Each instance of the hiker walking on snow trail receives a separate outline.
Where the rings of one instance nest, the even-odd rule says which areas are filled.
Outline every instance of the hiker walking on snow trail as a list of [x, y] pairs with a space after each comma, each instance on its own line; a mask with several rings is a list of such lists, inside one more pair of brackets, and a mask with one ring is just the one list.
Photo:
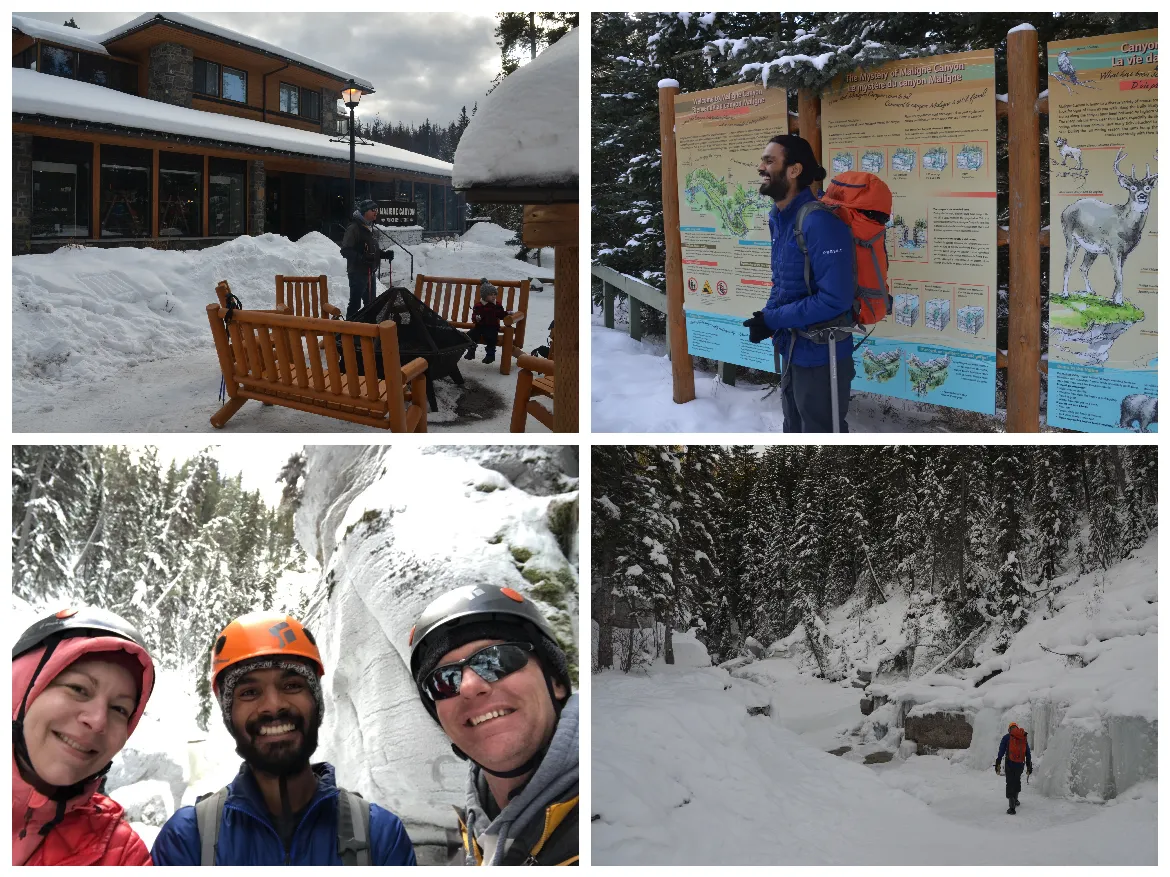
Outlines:
[[1016, 722], [1010, 722], [1007, 734], [1002, 737], [995, 765], [995, 771], [999, 776], [1001, 761], [1005, 759], [1004, 772], [1006, 776], [1006, 794], [1009, 801], [1008, 814], [1014, 815], [1019, 804], [1019, 796], [1021, 789], [1021, 777], [1025, 768], [1029, 777], [1033, 771], [1030, 748], [1025, 731]]
[[466, 585], [437, 598], [423, 612], [410, 634], [411, 668], [423, 705], [449, 738], [455, 755], [470, 762], [466, 807], [458, 811], [467, 865], [577, 865], [579, 857], [578, 830], [578, 699], [572, 690], [567, 658], [546, 618], [517, 590], [486, 585]]
[[141, 634], [121, 617], [97, 608], [66, 609], [37, 622], [23, 632], [13, 649], [12, 670], [13, 729], [12, 824], [12, 865], [149, 866], [152, 862], [146, 846], [125, 818], [122, 806], [98, 791], [117, 754], [138, 725], [154, 687], [154, 666]]
[[377, 214], [377, 203], [368, 199], [361, 202], [354, 211], [351, 222], [345, 232], [340, 245], [340, 251], [347, 261], [347, 274], [350, 290], [350, 298], [345, 318], [350, 321], [359, 310], [374, 299], [375, 274], [382, 259], [394, 257], [392, 251], [382, 252], [374, 237], [373, 227]]
[[212, 688], [244, 763], [235, 779], [223, 789], [177, 811], [162, 828], [151, 851], [156, 865], [416, 865], [413, 847], [399, 818], [388, 811], [336, 785], [334, 768], [325, 762], [310, 764], [325, 711], [320, 679], [325, 672], [312, 633], [293, 617], [274, 613], [252, 613], [232, 621], [215, 641], [212, 658]]

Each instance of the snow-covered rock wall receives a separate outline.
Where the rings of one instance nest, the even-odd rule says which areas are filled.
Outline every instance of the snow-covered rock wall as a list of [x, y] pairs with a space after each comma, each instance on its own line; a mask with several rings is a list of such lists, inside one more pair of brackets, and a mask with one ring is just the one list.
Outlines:
[[448, 741], [420, 704], [409, 674], [409, 633], [420, 611], [436, 596], [457, 586], [480, 582], [515, 587], [541, 603], [576, 665], [578, 601], [577, 572], [577, 487], [575, 450], [552, 447], [308, 447], [303, 500], [295, 519], [298, 542], [321, 564], [323, 583], [306, 619], [318, 639], [325, 665], [326, 717], [318, 756], [336, 765], [339, 783], [390, 809], [404, 820], [422, 863], [444, 861], [455, 824], [450, 804], [461, 803], [467, 767], [451, 753]]
[[[902, 735], [886, 731], [903, 728], [907, 718], [942, 713], [961, 714], [972, 727], [970, 747], [950, 752], [951, 760], [978, 770], [993, 764], [1008, 723], [1014, 720], [1027, 730], [1035, 764], [1032, 785], [1048, 796], [1111, 800], [1137, 784], [1157, 777], [1157, 531], [1143, 548], [1103, 573], [1057, 579], [1051, 608], [1044, 597], [1034, 602], [1029, 623], [1015, 635], [1003, 655], [995, 653], [996, 631], [987, 631], [967, 648], [975, 666], [960, 670], [963, 656], [936, 674], [927, 673], [950, 648], [919, 649], [928, 659], [909, 650], [905, 620], [908, 604], [904, 596], [894, 594], [889, 602], [859, 613], [851, 602], [830, 616], [825, 629], [849, 668], [874, 674], [865, 696], [878, 698], [877, 708], [857, 728], [861, 740], [884, 740], [894, 747]], [[773, 652], [794, 658], [805, 673], [816, 668], [802, 647], [803, 629], [774, 644]], [[895, 656], [905, 656], [895, 673]]]

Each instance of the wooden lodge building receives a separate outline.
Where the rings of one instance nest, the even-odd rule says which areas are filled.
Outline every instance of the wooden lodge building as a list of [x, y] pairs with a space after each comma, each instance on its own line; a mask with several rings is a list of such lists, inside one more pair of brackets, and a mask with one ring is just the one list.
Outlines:
[[[354, 207], [348, 203], [349, 147], [341, 90], [354, 85], [367, 95], [375, 90], [367, 80], [184, 14], [146, 14], [102, 35], [13, 15], [13, 253], [48, 252], [73, 241], [100, 246], [132, 245], [196, 250], [244, 234], [278, 233], [294, 240], [314, 230], [339, 241]], [[424, 233], [462, 232], [465, 200], [452, 189], [452, 164], [392, 146], [359, 143], [356, 150], [357, 197], [413, 204]]]

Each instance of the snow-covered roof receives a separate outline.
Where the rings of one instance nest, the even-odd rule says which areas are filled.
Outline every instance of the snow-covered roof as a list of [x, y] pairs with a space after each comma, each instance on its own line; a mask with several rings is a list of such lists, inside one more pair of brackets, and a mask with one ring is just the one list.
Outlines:
[[[72, 119], [183, 136], [212, 139], [236, 144], [349, 161], [349, 143], [333, 142], [325, 134], [216, 113], [179, 107], [91, 84], [23, 69], [12, 69], [12, 112]], [[381, 144], [363, 145], [356, 146], [356, 160], [361, 163], [450, 177], [453, 170], [453, 164], [396, 147]]]
[[374, 88], [369, 81], [243, 33], [219, 26], [183, 13], [146, 13], [101, 35], [98, 40], [102, 43], [109, 43], [145, 26], [155, 23], [173, 23], [182, 27], [191, 28], [293, 61], [298, 64], [315, 69], [342, 80], [354, 80], [357, 86], [372, 93]]
[[14, 14], [12, 18], [12, 26], [14, 30], [33, 38], [47, 40], [54, 43], [98, 54], [107, 55], [108, 51], [100, 42], [101, 35], [88, 32]]
[[568, 184], [576, 185], [579, 174], [579, 29], [574, 29], [528, 64], [512, 73], [482, 101], [479, 109], [462, 135], [455, 157], [455, 188], [482, 186], [515, 187], [562, 187]]

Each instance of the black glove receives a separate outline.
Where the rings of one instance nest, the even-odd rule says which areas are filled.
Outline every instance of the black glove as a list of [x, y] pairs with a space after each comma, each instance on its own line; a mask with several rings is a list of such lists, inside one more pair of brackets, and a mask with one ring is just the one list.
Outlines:
[[995, 764], [995, 773], [1000, 776], [1000, 763], [997, 761]]
[[767, 326], [761, 311], [753, 312], [752, 318], [744, 321], [742, 325], [749, 328], [749, 339], [751, 343], [758, 343], [771, 337], [773, 333]]
[[391, 248], [391, 250], [384, 250], [380, 251], [379, 256], [380, 260], [393, 261], [394, 257], [394, 252]]
[[1032, 774], [1033, 770], [1030, 764], [1027, 768], [1027, 774], [1030, 776]]

